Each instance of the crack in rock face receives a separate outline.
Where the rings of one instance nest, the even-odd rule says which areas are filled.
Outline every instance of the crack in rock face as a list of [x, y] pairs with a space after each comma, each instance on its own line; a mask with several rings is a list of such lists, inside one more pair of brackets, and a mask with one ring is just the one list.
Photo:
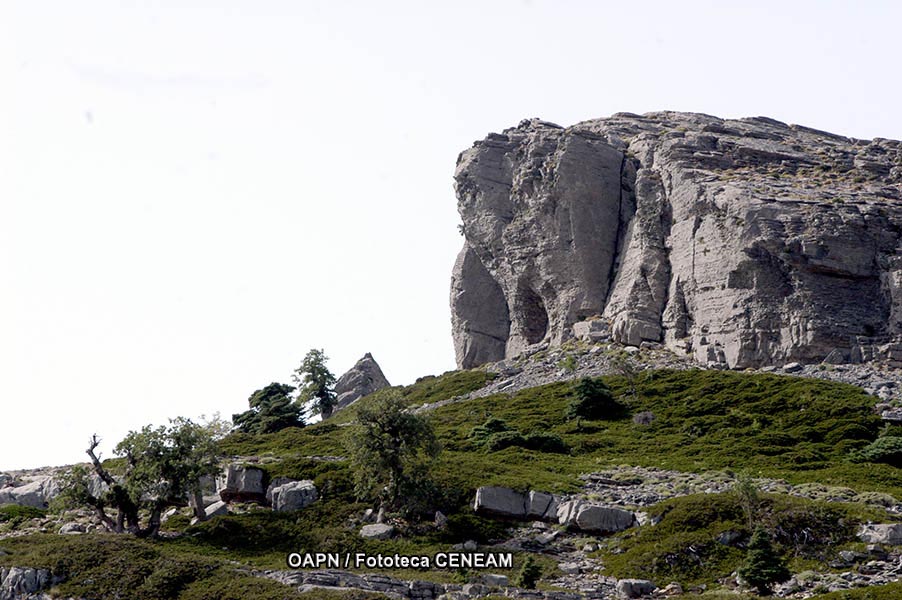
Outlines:
[[860, 362], [879, 359], [902, 364], [902, 143], [888, 139], [857, 140], [760, 117], [729, 121], [702, 114], [663, 112], [641, 116], [624, 113], [563, 128], [534, 118], [486, 138], [460, 154], [454, 180], [465, 243], [452, 273], [452, 324], [458, 367], [468, 368], [517, 356], [537, 344], [559, 345], [574, 336], [575, 323], [594, 322], [583, 331], [607, 330], [614, 341], [631, 345], [656, 341], [705, 365], [740, 368], [792, 362]]

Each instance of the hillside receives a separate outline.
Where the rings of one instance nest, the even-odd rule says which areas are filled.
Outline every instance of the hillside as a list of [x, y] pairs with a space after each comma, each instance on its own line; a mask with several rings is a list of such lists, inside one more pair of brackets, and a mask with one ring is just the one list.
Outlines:
[[[433, 507], [448, 517], [443, 526], [387, 515], [395, 532], [389, 540], [363, 539], [358, 534], [370, 504], [355, 499], [349, 465], [344, 458], [347, 437], [355, 435], [355, 413], [391, 389], [366, 397], [326, 422], [264, 435], [231, 434], [220, 448], [235, 461], [264, 470], [264, 484], [281, 477], [314, 481], [320, 499], [298, 512], [278, 513], [249, 504], [230, 506], [230, 514], [191, 526], [186, 512], [168, 519], [165, 538], [151, 542], [98, 533], [75, 535], [34, 534], [35, 529], [54, 532], [63, 523], [86, 520], [77, 513], [24, 515], [3, 525], [1, 565], [47, 569], [60, 580], [57, 593], [75, 597], [236, 598], [259, 584], [260, 573], [298, 589], [317, 581], [340, 585], [354, 582], [287, 569], [286, 556], [291, 552], [431, 555], [475, 542], [482, 549], [513, 551], [513, 569], [467, 570], [359, 569], [355, 571], [450, 586], [478, 582], [489, 571], [512, 580], [528, 555], [543, 569], [539, 587], [549, 599], [559, 590], [613, 598], [617, 579], [647, 579], [662, 588], [676, 582], [685, 592], [732, 588], [751, 532], [735, 489], [738, 480], [751, 480], [761, 493], [758, 517], [781, 535], [777, 545], [797, 578], [790, 583], [808, 596], [843, 581], [839, 574], [879, 558], [886, 566], [869, 575], [856, 573], [855, 585], [895, 580], [891, 567], [902, 560], [890, 545], [878, 556], [856, 537], [861, 522], [902, 522], [902, 476], [894, 465], [856, 459], [856, 452], [897, 430], [884, 428], [874, 410], [877, 399], [848, 384], [782, 375], [687, 369], [642, 370], [634, 377], [607, 375], [603, 380], [628, 409], [602, 420], [567, 420], [564, 413], [573, 396], [574, 379], [479, 398], [479, 390], [503, 377], [488, 368], [424, 378], [399, 392], [410, 407], [436, 406], [425, 411], [444, 449], [431, 475], [441, 490]], [[474, 514], [472, 506], [477, 489], [485, 485], [546, 492], [636, 512], [644, 524], [611, 534], [595, 534], [544, 523]], [[570, 356], [604, 366], [620, 355], [613, 346], [581, 346], [532, 360], [563, 360]], [[482, 444], [473, 433], [493, 417], [521, 435], [511, 444]], [[530, 449], [523, 440], [539, 434], [558, 443]], [[469, 586], [468, 593], [481, 595], [490, 589]], [[389, 589], [360, 581], [359, 587]], [[304, 597], [321, 597], [322, 591], [309, 591]], [[641, 365], [645, 351], [633, 359]]]
[[[323, 351], [312, 350], [294, 379], [302, 389], [277, 382], [255, 392], [227, 436], [182, 419], [169, 429], [141, 430], [115, 459], [84, 465], [0, 474], [0, 600], [35, 598], [189, 600], [256, 598], [453, 600], [507, 597], [549, 600], [686, 597], [748, 599], [772, 592], [779, 597], [856, 600], [902, 598], [902, 143], [890, 140], [856, 140], [764, 118], [726, 120], [706, 115], [665, 112], [641, 116], [624, 113], [563, 128], [535, 119], [487, 137], [460, 155], [455, 176], [464, 244], [452, 277], [451, 309], [458, 370], [392, 387], [369, 352], [339, 379], [327, 371]], [[314, 401], [324, 420], [303, 427], [303, 401]], [[135, 510], [113, 522], [112, 505]]]

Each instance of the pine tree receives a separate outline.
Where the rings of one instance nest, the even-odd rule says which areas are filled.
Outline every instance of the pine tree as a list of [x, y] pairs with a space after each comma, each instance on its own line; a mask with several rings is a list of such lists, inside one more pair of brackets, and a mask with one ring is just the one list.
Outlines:
[[516, 584], [520, 587], [527, 589], [534, 589], [542, 573], [541, 567], [537, 565], [531, 556], [527, 555], [517, 575]]
[[298, 384], [300, 391], [299, 398], [301, 402], [313, 402], [312, 412], [321, 414], [323, 419], [330, 418], [335, 405], [336, 395], [333, 388], [337, 380], [326, 366], [327, 357], [322, 349], [311, 349], [304, 358], [301, 365], [296, 369], [292, 377], [294, 382]]
[[748, 547], [745, 563], [737, 572], [749, 585], [757, 589], [759, 595], [771, 595], [771, 584], [788, 580], [791, 574], [784, 562], [773, 546], [769, 536], [765, 530], [759, 527], [755, 530]]

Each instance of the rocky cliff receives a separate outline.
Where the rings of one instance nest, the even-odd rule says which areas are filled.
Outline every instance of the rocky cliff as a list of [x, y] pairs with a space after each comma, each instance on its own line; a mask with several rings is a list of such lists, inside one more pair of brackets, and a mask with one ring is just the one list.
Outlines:
[[573, 325], [584, 320], [623, 343], [659, 342], [702, 363], [741, 367], [798, 361], [856, 362], [874, 359], [902, 360], [902, 167], [902, 142], [883, 139], [857, 140], [762, 117], [730, 120], [699, 114], [664, 112], [639, 115], [622, 113], [565, 128], [533, 119], [477, 142], [459, 157], [454, 181], [466, 240], [453, 271], [451, 301], [457, 364], [463, 368], [511, 357], [540, 342], [559, 344], [573, 336]]

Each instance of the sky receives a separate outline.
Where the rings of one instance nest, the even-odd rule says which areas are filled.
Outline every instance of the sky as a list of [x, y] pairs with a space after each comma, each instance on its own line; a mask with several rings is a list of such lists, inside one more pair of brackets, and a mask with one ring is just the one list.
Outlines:
[[565, 125], [622, 111], [686, 110], [727, 117], [766, 116], [860, 138], [902, 138], [899, 27], [902, 3], [873, 1], [643, 2], [510, 1], [396, 2], [179, 0], [174, 2], [3, 0], [0, 8], [0, 471], [83, 461], [91, 433], [100, 435], [105, 456], [128, 431], [172, 418], [241, 412], [251, 392], [274, 381], [287, 383], [309, 348], [323, 348], [336, 375], [371, 351], [393, 385], [454, 369], [448, 298], [451, 268], [461, 244], [452, 179], [457, 155], [476, 140], [533, 116]]

